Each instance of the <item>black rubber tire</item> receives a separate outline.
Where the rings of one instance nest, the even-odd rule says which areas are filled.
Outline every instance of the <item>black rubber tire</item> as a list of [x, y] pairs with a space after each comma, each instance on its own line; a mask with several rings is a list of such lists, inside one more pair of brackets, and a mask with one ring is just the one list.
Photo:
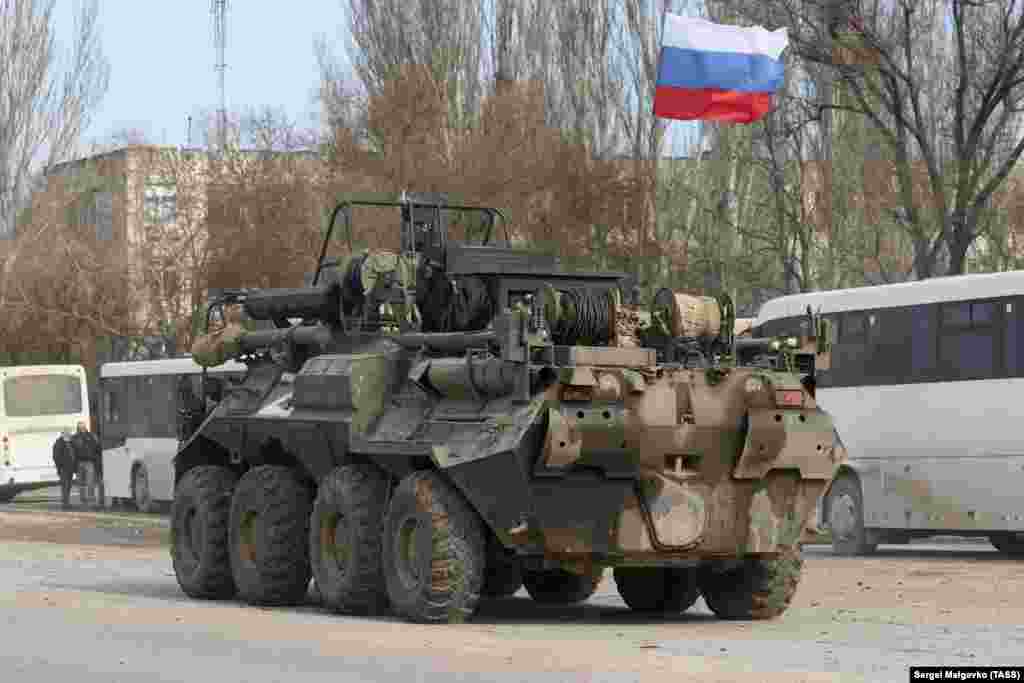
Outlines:
[[680, 614], [694, 605], [700, 595], [697, 579], [697, 570], [692, 568], [637, 567], [618, 567], [613, 570], [613, 576], [620, 596], [631, 609], [639, 612], [669, 614]]
[[[867, 532], [864, 525], [864, 513], [862, 492], [858, 481], [850, 476], [844, 475], [835, 479], [829, 490], [826, 501], [829, 529], [831, 534], [833, 551], [838, 556], [858, 556], [872, 554], [877, 548], [877, 542], [869, 542]], [[838, 513], [852, 515], [852, 527], [849, 532], [841, 535], [837, 533], [833, 520]]]
[[486, 561], [485, 539], [481, 520], [458, 492], [434, 471], [418, 471], [404, 478], [393, 494], [385, 523], [383, 566], [388, 596], [394, 611], [408, 620], [421, 623], [460, 622], [472, 617], [479, 603]]
[[251, 604], [268, 605], [294, 605], [303, 602], [309, 590], [311, 575], [308, 549], [309, 523], [312, 506], [312, 491], [296, 470], [281, 466], [265, 465], [250, 469], [239, 481], [232, 500], [229, 531], [232, 573], [241, 599]]
[[489, 558], [485, 573], [482, 591], [482, 596], [490, 598], [499, 598], [512, 596], [523, 587], [523, 579], [521, 567], [518, 561], [504, 558]]
[[387, 608], [387, 593], [382, 571], [382, 532], [386, 513], [389, 478], [380, 468], [369, 464], [352, 464], [336, 468], [327, 474], [320, 483], [310, 522], [309, 541], [311, 568], [321, 600], [325, 606], [337, 612], [367, 615], [378, 614]]
[[[132, 502], [134, 506], [139, 512], [147, 514], [154, 512], [156, 508], [149, 487], [148, 471], [145, 465], [140, 463], [131, 469], [131, 482]], [[138, 481], [138, 474], [141, 470], [145, 483], [145, 490], [141, 492], [137, 491]]]
[[698, 584], [708, 606], [714, 614], [723, 619], [761, 620], [778, 617], [787, 610], [798, 588], [803, 562], [799, 549], [786, 551], [779, 559], [746, 559], [741, 566], [724, 572], [715, 572], [705, 567], [698, 571]]
[[235, 597], [236, 589], [231, 570], [229, 551], [228, 532], [232, 494], [237, 482], [237, 474], [225, 467], [204, 465], [190, 469], [182, 477], [175, 488], [170, 517], [170, 552], [177, 581], [187, 596], [199, 599], [229, 599]]
[[1024, 534], [1007, 533], [989, 536], [990, 543], [999, 551], [1011, 557], [1020, 557], [1024, 556]]
[[531, 570], [523, 568], [523, 585], [532, 599], [540, 604], [559, 605], [568, 605], [582, 602], [590, 598], [596, 590], [602, 579], [603, 570], [580, 575], [561, 569], [539, 570]]

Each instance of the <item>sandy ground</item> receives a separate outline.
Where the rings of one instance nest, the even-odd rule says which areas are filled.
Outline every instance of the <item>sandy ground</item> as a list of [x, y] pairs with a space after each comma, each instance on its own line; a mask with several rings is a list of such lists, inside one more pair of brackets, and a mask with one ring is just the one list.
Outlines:
[[473, 623], [424, 627], [393, 619], [351, 618], [324, 612], [314, 603], [290, 610], [186, 600], [175, 581], [166, 547], [167, 521], [159, 516], [29, 510], [0, 506], [0, 582], [15, 589], [0, 592], [0, 613], [5, 624], [0, 651], [0, 669], [10, 681], [52, 681], [74, 676], [77, 683], [97, 681], [318, 681], [322, 680], [419, 681], [906, 681], [910, 665], [1024, 665], [1024, 575], [1019, 561], [1007, 560], [983, 544], [886, 546], [873, 558], [835, 558], [826, 547], [808, 547], [805, 574], [793, 606], [780, 620], [737, 623], [716, 620], [701, 602], [685, 615], [669, 619], [638, 617], [625, 608], [608, 576], [599, 593], [582, 606], [546, 609], [522, 595], [484, 604]]

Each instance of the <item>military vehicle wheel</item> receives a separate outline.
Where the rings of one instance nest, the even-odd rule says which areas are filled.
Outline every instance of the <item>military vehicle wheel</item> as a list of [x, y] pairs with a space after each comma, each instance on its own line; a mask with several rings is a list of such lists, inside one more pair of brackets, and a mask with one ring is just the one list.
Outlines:
[[687, 610], [695, 603], [700, 594], [697, 582], [697, 570], [688, 568], [633, 567], [616, 567], [612, 573], [619, 593], [625, 603], [634, 611], [678, 614]]
[[217, 466], [200, 466], [187, 471], [177, 484], [171, 510], [170, 531], [170, 547], [172, 562], [179, 585], [188, 597], [205, 599], [228, 599], [234, 597], [236, 589], [231, 570], [228, 546], [228, 530], [232, 494], [238, 478], [230, 469]]
[[388, 596], [395, 611], [411, 621], [429, 623], [466, 620], [474, 613], [479, 602], [486, 562], [485, 541], [481, 520], [459, 493], [433, 471], [419, 471], [405, 477], [394, 492], [385, 521], [383, 565]]
[[990, 543], [999, 551], [1012, 557], [1024, 556], [1024, 534], [1014, 533], [1007, 533], [989, 536]]
[[354, 464], [336, 468], [325, 476], [319, 486], [311, 517], [309, 535], [311, 568], [322, 601], [329, 608], [339, 612], [366, 614], [374, 614], [386, 607], [387, 594], [382, 572], [382, 554], [381, 533], [387, 509], [388, 476], [376, 466], [365, 464]]
[[562, 569], [542, 570], [533, 570], [523, 569], [523, 583], [528, 593], [534, 601], [542, 604], [565, 605], [580, 603], [591, 597], [596, 590], [602, 578], [603, 571], [599, 570], [580, 575]]
[[522, 569], [517, 561], [495, 558], [489, 561], [485, 572], [482, 595], [492, 598], [508, 597], [515, 594], [523, 585]]
[[239, 595], [244, 600], [253, 604], [276, 605], [297, 604], [305, 598], [309, 588], [311, 573], [307, 544], [312, 501], [311, 490], [294, 469], [281, 466], [259, 466], [248, 471], [239, 481], [231, 503], [230, 532], [231, 567]]
[[863, 498], [860, 486], [857, 480], [849, 476], [841, 476], [833, 482], [827, 497], [828, 522], [831, 534], [833, 550], [839, 556], [855, 556], [873, 553], [877, 547], [877, 542], [869, 540], [864, 524]]
[[747, 559], [741, 566], [722, 572], [717, 572], [705, 567], [698, 571], [698, 584], [708, 606], [714, 614], [723, 619], [768, 619], [778, 617], [786, 611], [797, 590], [803, 563], [799, 550], [790, 550], [777, 559]]

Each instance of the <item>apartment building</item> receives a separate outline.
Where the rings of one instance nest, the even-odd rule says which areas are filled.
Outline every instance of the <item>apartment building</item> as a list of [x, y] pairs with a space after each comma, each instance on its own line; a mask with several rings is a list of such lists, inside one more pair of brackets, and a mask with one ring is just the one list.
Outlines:
[[[205, 150], [153, 145], [133, 145], [52, 166], [33, 202], [64, 207], [63, 219], [80, 239], [101, 250], [106, 247], [122, 255], [126, 280], [139, 295], [135, 313], [137, 326], [162, 331], [161, 337], [175, 337], [175, 327], [188, 326], [198, 303], [206, 299], [204, 287], [212, 225], [224, 222], [213, 219], [224, 216], [225, 196], [239, 183], [272, 183], [300, 165], [315, 171], [311, 152], [268, 153], [243, 150], [216, 158]], [[272, 163], [285, 158], [289, 164]], [[242, 217], [238, 211], [230, 215]]]

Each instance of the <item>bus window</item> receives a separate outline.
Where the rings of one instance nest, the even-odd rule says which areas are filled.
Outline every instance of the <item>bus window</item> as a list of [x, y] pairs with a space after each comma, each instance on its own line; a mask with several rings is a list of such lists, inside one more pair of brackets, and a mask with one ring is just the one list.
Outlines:
[[903, 384], [911, 381], [910, 366], [912, 321], [906, 308], [882, 309], [868, 316], [868, 348], [864, 371], [874, 384], [881, 385]]
[[865, 338], [867, 327], [867, 322], [865, 313], [856, 312], [851, 313], [846, 313], [843, 317], [840, 337], [840, 341], [844, 343], [862, 343], [867, 340]]
[[114, 424], [118, 422], [120, 417], [118, 406], [118, 394], [113, 388], [109, 388], [105, 394], [105, 405], [104, 422], [108, 424]]
[[833, 364], [831, 381], [833, 386], [856, 386], [864, 382], [864, 365], [867, 352], [867, 323], [866, 314], [859, 312], [848, 312], [841, 315], [838, 333], [838, 340], [833, 349], [832, 356]]
[[935, 378], [936, 354], [936, 306], [924, 304], [911, 307], [910, 315], [912, 326], [911, 332], [910, 377], [910, 382], [924, 382], [931, 381]]
[[941, 378], [949, 381], [992, 378], [996, 375], [997, 361], [995, 327], [992, 323], [994, 316], [994, 306], [993, 302], [969, 303], [959, 303], [942, 305], [942, 323], [939, 336], [939, 370]]
[[996, 302], [980, 302], [971, 304], [971, 317], [972, 325], [976, 327], [981, 326], [991, 325], [995, 323], [997, 318], [997, 310]]
[[7, 417], [53, 416], [79, 413], [83, 411], [81, 381], [76, 377], [68, 375], [21, 375], [7, 378], [4, 382], [4, 397]]
[[954, 303], [952, 304], [944, 304], [942, 307], [942, 326], [945, 328], [958, 327], [970, 327], [971, 321], [971, 303]]
[[148, 427], [148, 435], [153, 438], [176, 438], [178, 430], [178, 421], [176, 396], [179, 388], [178, 377], [171, 375], [146, 377], [146, 382], [149, 398], [149, 408], [140, 418]]

